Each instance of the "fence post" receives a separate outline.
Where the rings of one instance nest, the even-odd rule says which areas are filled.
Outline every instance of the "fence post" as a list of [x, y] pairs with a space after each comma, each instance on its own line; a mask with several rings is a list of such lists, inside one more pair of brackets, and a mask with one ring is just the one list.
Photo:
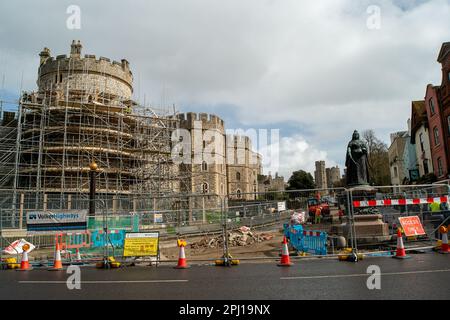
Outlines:
[[115, 214], [117, 213], [117, 201], [118, 203], [117, 195], [113, 195], [113, 204], [112, 213]]
[[19, 229], [22, 229], [23, 227], [23, 221], [24, 203], [24, 193], [21, 193], [20, 196], [19, 216]]
[[137, 200], [135, 196], [133, 198], [133, 212], [137, 212]]
[[205, 204], [205, 199], [203, 195], [202, 198], [202, 220], [204, 225], [206, 223], [206, 219]]
[[72, 196], [70, 193], [68, 196], [68, 202], [67, 209], [70, 210], [72, 209]]
[[43, 211], [46, 211], [47, 209], [47, 203], [48, 195], [44, 193], [43, 198]]

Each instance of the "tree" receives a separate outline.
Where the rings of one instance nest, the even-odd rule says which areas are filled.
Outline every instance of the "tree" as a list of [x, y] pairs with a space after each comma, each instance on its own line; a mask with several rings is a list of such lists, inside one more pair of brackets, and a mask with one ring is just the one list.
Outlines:
[[390, 177], [389, 157], [388, 152], [388, 147], [386, 144], [376, 137], [374, 132], [372, 129], [363, 131], [362, 136], [363, 140], [367, 143], [368, 151], [369, 179], [369, 183], [373, 185], [377, 185], [382, 186], [391, 184]]
[[311, 174], [303, 170], [299, 170], [294, 172], [290, 178], [289, 177], [287, 190], [295, 190], [314, 189], [315, 185], [314, 180]]

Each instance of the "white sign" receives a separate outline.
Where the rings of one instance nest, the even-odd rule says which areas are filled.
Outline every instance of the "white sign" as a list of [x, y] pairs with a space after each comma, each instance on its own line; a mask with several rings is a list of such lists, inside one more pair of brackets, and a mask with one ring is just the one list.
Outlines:
[[57, 211], [33, 211], [27, 213], [27, 231], [56, 231], [85, 230], [87, 227], [87, 210], [59, 210]]
[[163, 215], [159, 213], [160, 214], [155, 213], [154, 216], [154, 223], [162, 223], [163, 221]]
[[32, 243], [28, 242], [24, 239], [20, 239], [13, 242], [7, 247], [3, 250], [4, 253], [13, 255], [15, 254], [19, 254], [23, 253], [23, 251], [22, 247], [26, 244], [30, 245], [29, 246], [29, 250], [28, 248], [27, 253], [28, 253], [35, 249], [35, 247]]
[[283, 202], [279, 202], [277, 203], [278, 209], [278, 211], [282, 211], [286, 210], [286, 203], [284, 200]]

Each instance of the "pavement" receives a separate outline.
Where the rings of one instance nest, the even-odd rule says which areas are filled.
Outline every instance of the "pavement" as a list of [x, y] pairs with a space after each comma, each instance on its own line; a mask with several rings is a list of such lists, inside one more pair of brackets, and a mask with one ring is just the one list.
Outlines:
[[[294, 266], [287, 268], [277, 267], [275, 262], [257, 263], [246, 263], [232, 267], [218, 267], [207, 265], [195, 265], [188, 269], [178, 270], [169, 265], [156, 267], [140, 266], [106, 270], [100, 270], [90, 267], [81, 267], [81, 289], [69, 290], [66, 284], [67, 279], [70, 275], [64, 271], [50, 272], [44, 269], [36, 269], [28, 272], [0, 271], [0, 299], [161, 299], [185, 300], [200, 299], [205, 300], [262, 299], [266, 300], [305, 299], [356, 299], [361, 300], [384, 299], [450, 299], [450, 256], [430, 252], [422, 254], [411, 254], [411, 259], [399, 260], [385, 257], [367, 258], [357, 263], [343, 262], [328, 259], [296, 260]], [[366, 269], [372, 265], [379, 266], [381, 273], [381, 289], [369, 290], [366, 284], [369, 276]]]

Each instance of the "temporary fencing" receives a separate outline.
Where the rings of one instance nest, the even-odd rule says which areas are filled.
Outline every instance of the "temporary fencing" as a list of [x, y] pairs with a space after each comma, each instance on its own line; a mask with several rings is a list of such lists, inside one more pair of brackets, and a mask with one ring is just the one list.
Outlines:
[[297, 251], [300, 252], [311, 253], [315, 255], [327, 255], [327, 233], [323, 231], [305, 230], [302, 225], [297, 225], [291, 226], [288, 224], [284, 224], [284, 234], [290, 241], [291, 246]]

